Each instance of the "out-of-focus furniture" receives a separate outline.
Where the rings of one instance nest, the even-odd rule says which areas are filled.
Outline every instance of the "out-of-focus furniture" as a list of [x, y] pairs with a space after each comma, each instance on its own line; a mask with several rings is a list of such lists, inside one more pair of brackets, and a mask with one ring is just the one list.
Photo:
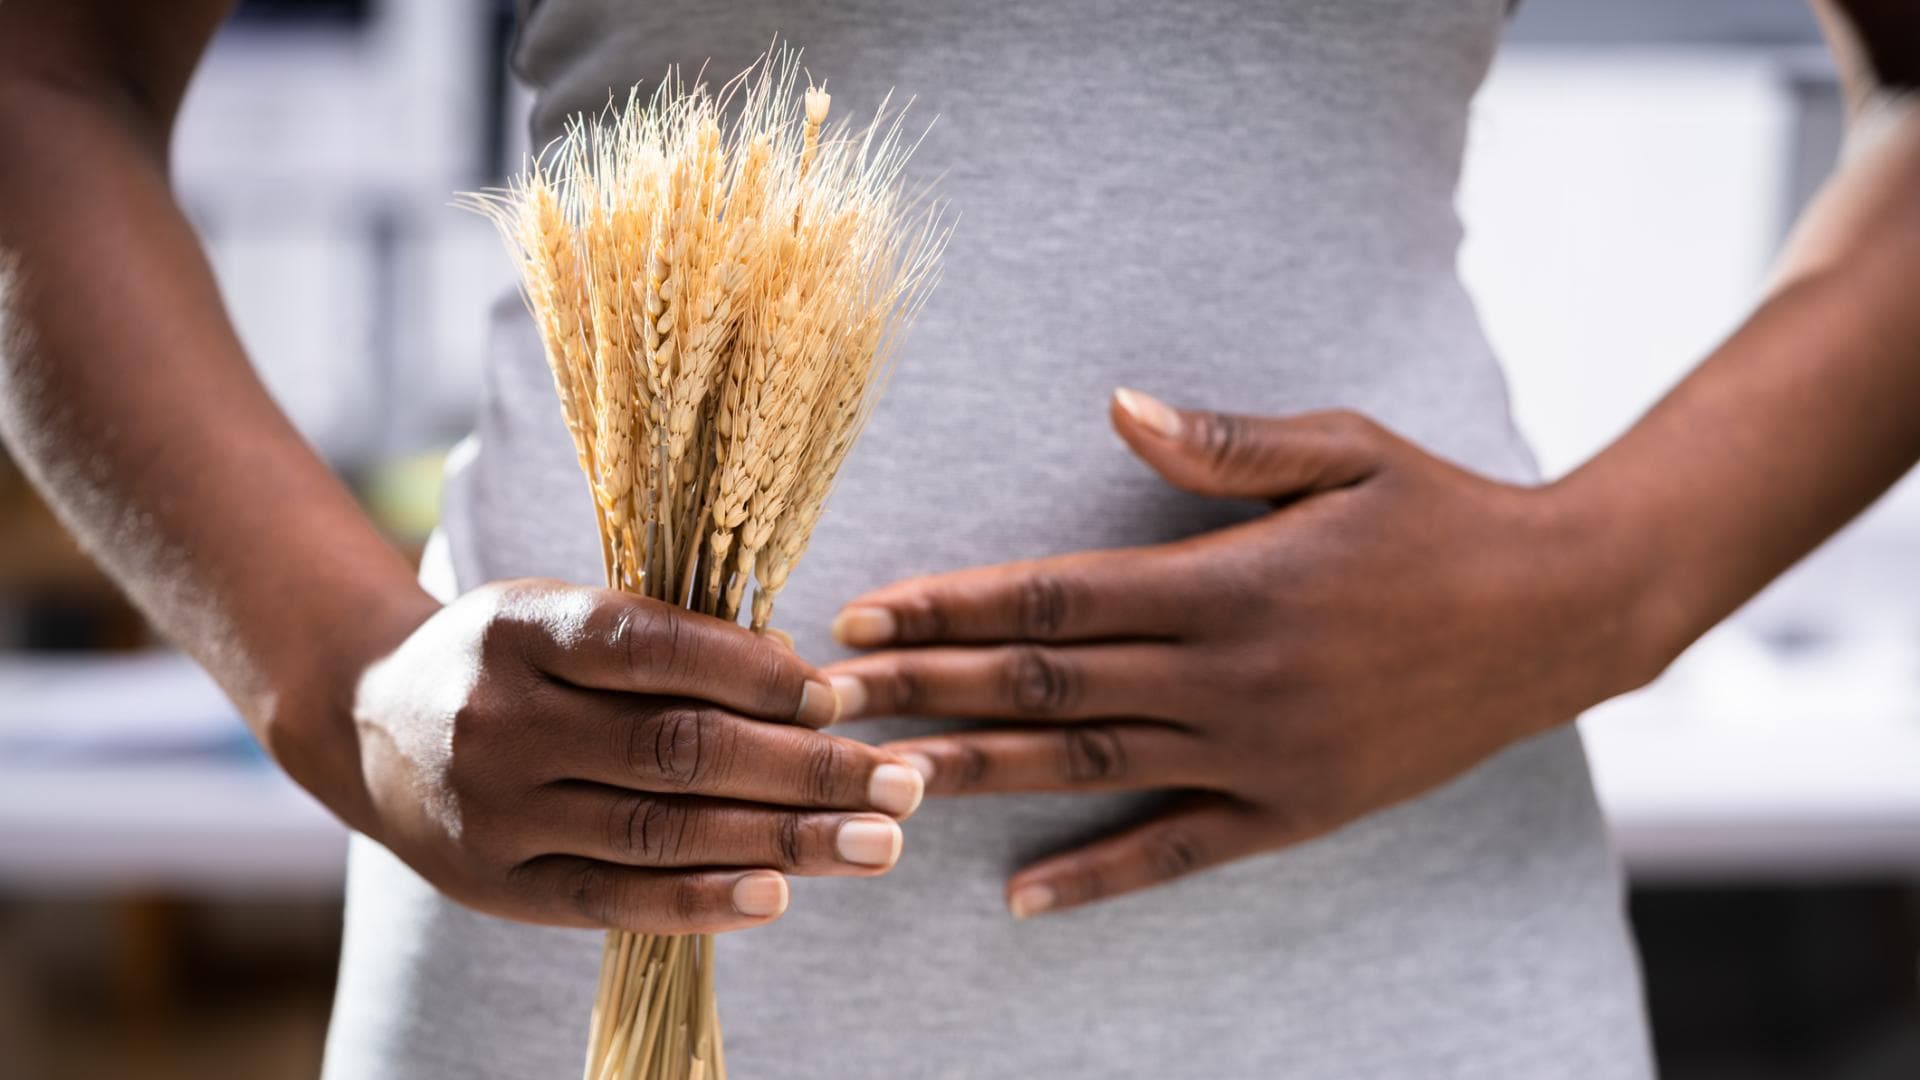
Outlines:
[[328, 895], [339, 889], [346, 833], [327, 811], [284, 777], [258, 750], [216, 685], [187, 658], [168, 651], [119, 655], [17, 655], [0, 659], [0, 893], [166, 894], [214, 897], [261, 894]]
[[1707, 636], [1651, 688], [1604, 705], [1582, 721], [1598, 785], [1624, 855], [1641, 881], [1920, 878], [1920, 576], [1914, 572], [1912, 522], [1920, 476], [1898, 488], [1890, 500], [1777, 582], [1732, 620]]
[[1597, 786], [1618, 844], [1636, 881], [1659, 883], [1904, 878], [1920, 882], [1920, 693], [1875, 698], [1869, 688], [1904, 669], [1910, 680], [1920, 661], [1912, 645], [1891, 656], [1868, 643], [1858, 653], [1783, 665], [1761, 644], [1736, 628], [1707, 641], [1666, 684], [1601, 707], [1582, 721]]
[[83, 553], [5, 453], [0, 448], [0, 650], [30, 644], [79, 642], [115, 648], [129, 648], [147, 641], [150, 635], [143, 620]]

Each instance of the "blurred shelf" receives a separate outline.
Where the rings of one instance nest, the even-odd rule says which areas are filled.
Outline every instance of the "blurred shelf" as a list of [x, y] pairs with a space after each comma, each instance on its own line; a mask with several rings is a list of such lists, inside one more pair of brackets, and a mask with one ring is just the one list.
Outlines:
[[[1599, 794], [1628, 867], [1639, 880], [1793, 880], [1890, 877], [1920, 880], [1920, 636], [1904, 623], [1875, 623], [1857, 603], [1845, 608], [1861, 617], [1848, 636], [1831, 639], [1787, 635], [1769, 643], [1761, 631], [1795, 625], [1775, 621], [1796, 610], [1791, 588], [1755, 613], [1710, 633], [1653, 686], [1594, 709], [1581, 722]], [[1820, 573], [1816, 581], [1832, 585], [1835, 576]]]
[[1597, 711], [1582, 722], [1596, 784], [1622, 857], [1636, 881], [1687, 882], [1726, 881], [1754, 882], [1892, 878], [1920, 880], [1920, 719], [1908, 730], [1860, 731], [1840, 736], [1811, 722], [1804, 730], [1686, 731], [1684, 718], [1636, 704], [1617, 703]]
[[14, 894], [161, 893], [199, 897], [332, 896], [342, 889], [347, 832], [326, 810], [269, 765], [261, 762], [158, 759], [29, 767], [0, 762], [0, 889]]
[[277, 770], [261, 753], [217, 685], [188, 659], [174, 652], [156, 651], [123, 654], [8, 656], [0, 659], [0, 873], [0, 890], [18, 894], [125, 893], [156, 892], [195, 896], [335, 894], [342, 884], [346, 831], [326, 810]]

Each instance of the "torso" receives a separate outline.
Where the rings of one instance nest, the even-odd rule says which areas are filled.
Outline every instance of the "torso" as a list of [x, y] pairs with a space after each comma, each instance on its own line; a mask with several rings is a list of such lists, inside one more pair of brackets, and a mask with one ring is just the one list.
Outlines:
[[[1360, 408], [1445, 456], [1496, 476], [1531, 478], [1532, 462], [1510, 423], [1503, 381], [1454, 270], [1459, 230], [1452, 203], [1470, 102], [1500, 35], [1506, 0], [1049, 1], [731, 3], [544, 0], [524, 25], [518, 65], [539, 92], [536, 145], [564, 115], [676, 63], [731, 74], [783, 32], [831, 84], [839, 114], [867, 112], [895, 85], [934, 126], [914, 170], [941, 183], [960, 219], [943, 282], [908, 342], [895, 377], [776, 616], [812, 659], [836, 656], [823, 631], [838, 601], [907, 574], [1190, 534], [1248, 512], [1172, 492], [1131, 459], [1106, 428], [1104, 399], [1114, 385], [1136, 385], [1181, 404], [1269, 414], [1332, 406]], [[1000, 886], [1014, 866], [1141, 812], [1135, 797], [1020, 797], [928, 804], [908, 826], [908, 856], [886, 879], [797, 881], [791, 912], [772, 927], [724, 937], [720, 991], [731, 1067], [741, 1077], [969, 1076], [1644, 1077], [1649, 1069], [1637, 979], [1612, 862], [1576, 735], [1568, 728], [1511, 750], [1446, 788], [1313, 843], [1106, 904], [1017, 925], [1005, 916]], [[354, 853], [347, 952], [328, 1063], [332, 1078], [538, 1076], [577, 1068], [599, 950], [597, 935], [520, 927], [467, 912], [440, 898], [383, 851], [362, 840]], [[445, 520], [459, 586], [536, 573], [592, 583], [600, 574], [593, 522], [532, 327], [516, 307], [501, 307], [476, 457], [453, 477]]]

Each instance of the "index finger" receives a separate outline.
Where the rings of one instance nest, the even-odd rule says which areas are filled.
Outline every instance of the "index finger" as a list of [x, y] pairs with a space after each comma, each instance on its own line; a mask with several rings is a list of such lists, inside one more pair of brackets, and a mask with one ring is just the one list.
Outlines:
[[867, 594], [849, 603], [834, 620], [833, 634], [843, 644], [855, 648], [947, 642], [1058, 642], [1141, 637], [1166, 638], [1187, 622], [1193, 601], [1180, 585], [1186, 578], [1176, 564], [1181, 557], [1167, 547], [1095, 551], [965, 570], [899, 582]]
[[839, 706], [829, 682], [811, 665], [773, 641], [736, 624], [659, 601], [610, 589], [586, 590], [551, 623], [552, 631], [533, 660], [546, 673], [580, 687], [696, 699], [760, 719], [823, 727], [835, 720]]

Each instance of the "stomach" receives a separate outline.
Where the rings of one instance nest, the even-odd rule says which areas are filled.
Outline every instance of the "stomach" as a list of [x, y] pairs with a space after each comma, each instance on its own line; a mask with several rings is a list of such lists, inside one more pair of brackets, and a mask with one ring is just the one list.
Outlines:
[[[1511, 422], [1504, 381], [1453, 266], [1460, 232], [1451, 203], [1468, 104], [1496, 40], [1503, 1], [1226, 4], [1209, 21], [1195, 4], [921, 5], [644, 5], [589, 34], [610, 7], [545, 0], [523, 32], [517, 63], [542, 91], [536, 130], [637, 73], [707, 55], [727, 74], [784, 28], [833, 82], [836, 110], [870, 111], [889, 84], [923, 95], [915, 110], [940, 116], [919, 159], [959, 219], [943, 280], [900, 354], [897, 372], [774, 616], [810, 660], [836, 658], [826, 627], [846, 599], [900, 577], [1069, 551], [1163, 541], [1245, 519], [1259, 507], [1190, 497], [1161, 484], [1108, 430], [1105, 403], [1114, 386], [1137, 386], [1179, 405], [1260, 414], [1353, 407], [1460, 464], [1515, 481], [1534, 477], [1533, 461]], [[1469, 1075], [1644, 1076], [1645, 1044], [1615, 870], [1577, 736], [1570, 726], [1512, 748], [1445, 787], [1320, 839], [1125, 898], [1021, 924], [1005, 915], [1004, 880], [1018, 866], [1152, 813], [1158, 795], [1018, 796], [929, 801], [909, 823], [903, 862], [881, 880], [797, 880], [791, 910], [776, 925], [722, 938], [728, 1056], [742, 1076], [1411, 1075], [1444, 1058]], [[531, 322], [511, 299], [498, 306], [475, 450], [450, 477], [443, 522], [458, 587], [530, 574], [596, 584], [601, 574], [593, 516]], [[589, 969], [597, 944], [582, 934], [577, 956], [520, 927], [460, 938], [463, 971]], [[844, 731], [878, 741], [919, 727], [902, 717]], [[552, 1052], [572, 1061], [575, 1032]]]

